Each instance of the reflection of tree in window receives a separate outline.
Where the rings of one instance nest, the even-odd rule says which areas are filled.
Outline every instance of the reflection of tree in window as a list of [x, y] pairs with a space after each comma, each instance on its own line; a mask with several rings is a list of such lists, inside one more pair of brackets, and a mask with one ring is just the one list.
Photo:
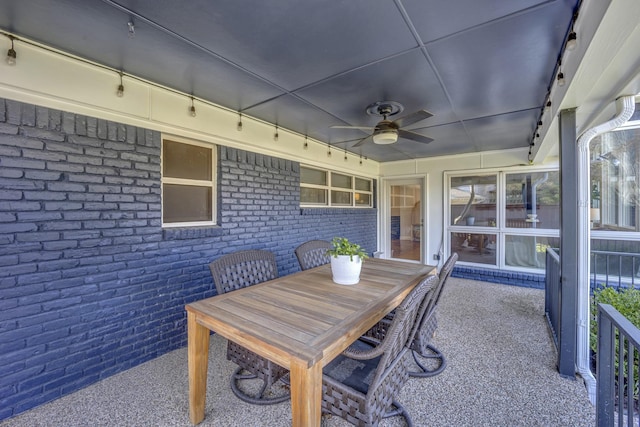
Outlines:
[[629, 129], [605, 133], [594, 139], [591, 144], [591, 194], [592, 200], [591, 207], [598, 210], [602, 229], [621, 231], [638, 231], [639, 217], [639, 210], [637, 209], [639, 198], [638, 192], [639, 168], [638, 142], [640, 142], [640, 129]]
[[506, 228], [538, 228], [557, 229], [559, 225], [559, 206], [560, 202], [559, 181], [559, 173], [555, 171], [543, 171], [545, 172], [513, 173], [506, 174]]
[[450, 220], [452, 225], [495, 226], [496, 210], [496, 199], [497, 175], [486, 175], [484, 176], [474, 176], [452, 177], [451, 181], [450, 196], [451, 216]]

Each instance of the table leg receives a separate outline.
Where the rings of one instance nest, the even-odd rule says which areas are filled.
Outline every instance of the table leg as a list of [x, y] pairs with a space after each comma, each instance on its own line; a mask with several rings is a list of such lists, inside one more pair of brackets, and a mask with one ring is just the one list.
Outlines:
[[189, 382], [189, 414], [191, 423], [195, 425], [201, 422], [204, 418], [206, 395], [206, 388], [208, 365], [208, 359], [210, 330], [196, 322], [196, 314], [187, 311], [188, 329], [188, 360]]
[[291, 381], [290, 385], [292, 409], [292, 425], [295, 427], [320, 427], [321, 423], [322, 376], [322, 367], [319, 362], [309, 368], [304, 362], [292, 361], [290, 368], [290, 377]]

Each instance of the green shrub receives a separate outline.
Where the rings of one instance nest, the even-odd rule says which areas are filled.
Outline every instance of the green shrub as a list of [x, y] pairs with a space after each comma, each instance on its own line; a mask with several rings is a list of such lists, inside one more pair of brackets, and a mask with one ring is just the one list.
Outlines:
[[599, 303], [610, 304], [633, 324], [640, 329], [640, 290], [630, 288], [620, 291], [610, 287], [596, 289], [592, 298], [591, 315], [592, 316], [590, 336], [590, 344], [593, 351], [597, 351], [597, 307]]
[[[640, 290], [631, 288], [620, 291], [610, 288], [600, 288], [595, 291], [591, 301], [591, 316], [590, 345], [593, 352], [597, 353], [597, 333], [598, 329], [597, 320], [597, 307], [599, 303], [611, 305], [625, 317], [635, 326], [640, 328]], [[639, 357], [638, 352], [633, 352], [633, 382], [631, 382], [627, 366], [627, 360], [630, 356], [626, 345], [623, 351], [623, 373], [624, 377], [623, 390], [625, 395], [629, 394], [629, 384], [633, 385], [633, 396], [637, 404], [637, 400], [640, 393], [640, 385], [638, 381], [639, 375], [638, 369]], [[620, 366], [620, 362], [616, 354], [615, 367], [616, 373], [615, 382], [617, 388], [618, 382], [618, 377], [617, 373]], [[619, 339], [617, 329], [616, 332], [615, 344], [617, 349]]]

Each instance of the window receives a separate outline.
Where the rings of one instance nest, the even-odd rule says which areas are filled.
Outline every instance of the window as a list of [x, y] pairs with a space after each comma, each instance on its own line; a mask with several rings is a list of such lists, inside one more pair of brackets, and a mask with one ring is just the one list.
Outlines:
[[175, 227], [211, 225], [215, 224], [215, 151], [213, 146], [194, 142], [178, 141], [174, 139], [163, 139], [162, 146], [162, 219], [164, 227]]
[[468, 174], [447, 174], [448, 185], [448, 244], [451, 252], [458, 252], [460, 262], [465, 263], [503, 268], [540, 270], [544, 268], [546, 248], [550, 246], [556, 247], [559, 243], [559, 172], [550, 170], [533, 170], [528, 169], [516, 171]]
[[450, 204], [450, 225], [457, 225], [496, 227], [496, 199], [497, 175], [491, 175], [483, 176], [475, 175], [473, 176], [452, 177], [449, 194]]
[[591, 236], [591, 283], [612, 285], [623, 284], [639, 284], [640, 278], [640, 104], [636, 104], [636, 110], [629, 122], [619, 129], [598, 136], [590, 142], [590, 217], [592, 229]]
[[373, 184], [371, 179], [363, 178], [342, 173], [308, 167], [306, 166], [301, 166], [300, 171], [300, 206], [311, 207], [373, 207]]
[[559, 229], [560, 223], [560, 212], [559, 173], [555, 171], [540, 172], [506, 173], [505, 195], [506, 199], [505, 224], [506, 228], [536, 228]]
[[590, 147], [591, 157], [591, 218], [595, 230], [602, 230], [624, 232], [636, 232], [640, 231], [638, 190], [640, 183], [640, 128], [608, 132], [593, 139]]

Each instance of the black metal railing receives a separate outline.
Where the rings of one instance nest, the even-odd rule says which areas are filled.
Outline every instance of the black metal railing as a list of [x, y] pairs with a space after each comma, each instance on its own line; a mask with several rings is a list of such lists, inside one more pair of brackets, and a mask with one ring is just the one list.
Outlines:
[[629, 287], [640, 287], [640, 253], [621, 252], [597, 250], [591, 250], [591, 263], [590, 279], [592, 292], [596, 287], [613, 287], [617, 289]]
[[557, 350], [559, 350], [559, 338], [561, 314], [561, 287], [560, 258], [558, 253], [552, 248], [546, 249], [545, 286], [545, 314]]
[[596, 423], [598, 427], [613, 426], [614, 424], [631, 426], [638, 423], [639, 390], [640, 390], [638, 374], [640, 366], [640, 330], [616, 310], [613, 306], [606, 304], [598, 304], [598, 330], [596, 408]]
[[545, 314], [552, 337], [556, 346], [557, 354], [557, 368], [560, 375], [569, 378], [575, 378], [575, 360], [577, 348], [576, 335], [577, 330], [575, 320], [577, 306], [576, 301], [575, 289], [563, 285], [559, 251], [548, 247], [546, 252], [545, 283]]

